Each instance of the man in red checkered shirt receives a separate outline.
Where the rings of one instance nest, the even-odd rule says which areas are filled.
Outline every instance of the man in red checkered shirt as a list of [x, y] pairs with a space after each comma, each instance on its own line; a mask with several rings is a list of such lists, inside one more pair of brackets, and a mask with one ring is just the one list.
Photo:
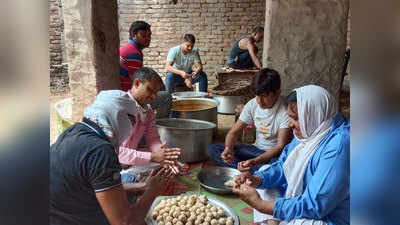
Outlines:
[[142, 49], [149, 47], [151, 40], [151, 32], [150, 25], [143, 21], [136, 21], [131, 24], [129, 31], [129, 41], [125, 45], [120, 48], [120, 74], [121, 88], [123, 91], [127, 91], [131, 89], [132, 85], [132, 81], [133, 75], [135, 71], [143, 66], [143, 56]]

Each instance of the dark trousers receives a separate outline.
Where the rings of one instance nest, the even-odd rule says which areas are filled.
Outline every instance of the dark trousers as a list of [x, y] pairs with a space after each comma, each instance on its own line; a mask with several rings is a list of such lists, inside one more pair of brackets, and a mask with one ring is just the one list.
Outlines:
[[[169, 72], [167, 72], [166, 77], [166, 90], [169, 94], [170, 93], [174, 92], [174, 87], [178, 84], [185, 86], [184, 79], [180, 75]], [[192, 84], [199, 82], [199, 91], [203, 92], [207, 92], [208, 84], [207, 76], [205, 72], [201, 71], [196, 78], [190, 78]]]
[[[236, 56], [235, 61], [227, 64], [230, 67], [234, 69], [250, 69], [254, 67], [256, 67], [255, 66], [251, 58], [249, 51], [246, 51]], [[255, 52], [257, 55], [258, 49], [256, 47]]]
[[[229, 163], [226, 163], [222, 160], [221, 155], [225, 147], [225, 145], [221, 143], [217, 143], [213, 144], [209, 144], [207, 151], [208, 156], [218, 163], [221, 166], [225, 167], [229, 167], [237, 169], [238, 164], [239, 162], [254, 158], [266, 152], [252, 145], [242, 144], [238, 144], [234, 145], [233, 151], [234, 153], [234, 159], [233, 163], [227, 164]], [[250, 171], [252, 174], [256, 171], [262, 166], [265, 164], [258, 164], [254, 166], [253, 166]]]

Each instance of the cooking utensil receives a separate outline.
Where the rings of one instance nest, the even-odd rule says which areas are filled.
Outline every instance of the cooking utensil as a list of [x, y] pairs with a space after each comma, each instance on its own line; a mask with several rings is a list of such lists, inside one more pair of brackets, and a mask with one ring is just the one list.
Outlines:
[[197, 177], [199, 182], [202, 187], [212, 192], [219, 194], [228, 194], [232, 193], [232, 187], [225, 186], [224, 183], [229, 180], [233, 179], [234, 177], [235, 176], [240, 174], [240, 171], [237, 170], [232, 168], [224, 167], [207, 167], [209, 168], [204, 168], [198, 173]]
[[172, 97], [177, 99], [188, 98], [203, 98], [207, 96], [209, 94], [206, 92], [201, 92], [189, 91], [186, 91], [182, 92], [176, 92], [172, 93]]
[[220, 95], [214, 94], [213, 97], [219, 103], [217, 108], [217, 112], [221, 114], [231, 114], [231, 115], [235, 114], [235, 110], [236, 106], [241, 104], [245, 104], [246, 98], [243, 96], [230, 96]]
[[156, 120], [156, 123], [160, 137], [162, 141], [167, 143], [166, 145], [168, 148], [175, 147], [181, 148], [181, 152], [180, 159], [181, 160], [187, 163], [202, 161], [207, 159], [208, 157], [206, 153], [206, 150], [208, 146], [212, 141], [213, 130], [215, 129], [216, 125], [210, 122], [199, 120], [189, 119], [171, 118], [166, 119], [160, 119]]
[[171, 117], [174, 118], [194, 119], [201, 120], [211, 122], [217, 125], [218, 124], [217, 119], [217, 110], [218, 102], [212, 99], [204, 98], [184, 98], [173, 101], [171, 112]]

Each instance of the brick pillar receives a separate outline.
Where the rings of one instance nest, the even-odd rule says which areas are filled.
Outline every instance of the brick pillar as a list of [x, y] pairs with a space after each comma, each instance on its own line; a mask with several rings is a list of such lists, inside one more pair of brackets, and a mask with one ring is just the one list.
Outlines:
[[81, 120], [84, 108], [92, 103], [95, 96], [100, 90], [111, 89], [117, 89], [120, 87], [119, 82], [119, 40], [117, 0], [63, 0], [64, 12], [65, 34], [65, 44], [68, 56], [69, 68], [70, 86], [73, 103], [72, 121]]
[[263, 65], [276, 69], [281, 74], [282, 80], [282, 88], [283, 94], [287, 94], [294, 88], [302, 86], [311, 83], [320, 85], [326, 88], [338, 99], [341, 73], [346, 45], [347, 25], [347, 21], [349, 5], [349, 0], [328, 0], [324, 1], [304, 0], [289, 1], [285, 0], [267, 0], [266, 5], [265, 28], [263, 56]]

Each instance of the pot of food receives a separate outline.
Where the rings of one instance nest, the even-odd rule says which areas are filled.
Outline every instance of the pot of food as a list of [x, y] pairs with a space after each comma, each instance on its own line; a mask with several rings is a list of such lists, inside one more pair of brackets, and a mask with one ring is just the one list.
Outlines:
[[171, 118], [177, 118], [194, 119], [208, 121], [213, 123], [217, 125], [217, 109], [218, 103], [216, 100], [205, 98], [186, 98], [182, 99], [178, 99], [173, 101], [171, 111]]
[[219, 103], [217, 108], [217, 112], [221, 114], [231, 114], [231, 115], [235, 114], [235, 110], [237, 105], [244, 104], [246, 103], [246, 97], [244, 96], [233, 96], [217, 95], [213, 95], [213, 98]]
[[172, 118], [167, 118], [165, 119], [160, 119], [156, 120], [156, 125], [158, 129], [159, 134], [162, 141], [167, 143], [168, 148], [176, 147], [181, 148], [181, 152], [180, 159], [181, 160], [187, 163], [202, 161], [208, 159], [206, 152], [208, 145], [212, 143], [213, 131], [216, 127], [215, 123], [199, 120], [190, 119]]

